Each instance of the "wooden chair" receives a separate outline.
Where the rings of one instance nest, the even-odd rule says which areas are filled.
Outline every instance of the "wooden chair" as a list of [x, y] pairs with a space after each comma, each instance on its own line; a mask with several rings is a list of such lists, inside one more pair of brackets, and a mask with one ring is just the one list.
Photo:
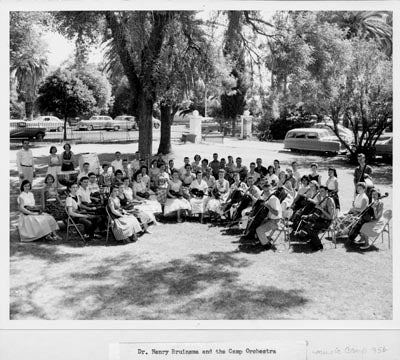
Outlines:
[[84, 243], [86, 244], [86, 242], [83, 235], [77, 226], [81, 224], [76, 224], [72, 217], [69, 215], [67, 207], [65, 207], [65, 212], [67, 217], [66, 220], [66, 231], [67, 229], [66, 238], [67, 242], [69, 239], [69, 233], [71, 228], [76, 231], [79, 236]]

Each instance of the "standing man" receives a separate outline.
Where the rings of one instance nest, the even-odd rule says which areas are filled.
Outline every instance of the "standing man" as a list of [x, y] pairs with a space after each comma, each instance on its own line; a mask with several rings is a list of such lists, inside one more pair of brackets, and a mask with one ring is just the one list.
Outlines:
[[29, 140], [22, 140], [22, 148], [17, 152], [16, 159], [18, 171], [21, 184], [24, 179], [29, 180], [31, 184], [32, 184], [35, 173], [34, 160], [32, 152], [30, 148]]
[[366, 163], [366, 159], [365, 154], [361, 153], [359, 153], [357, 157], [359, 165], [360, 166], [357, 166], [354, 172], [353, 180], [355, 188], [354, 194], [355, 197], [357, 193], [356, 191], [357, 183], [361, 182], [365, 182], [367, 185], [366, 193], [369, 197], [369, 192], [370, 190], [373, 186], [372, 177], [371, 179], [372, 172], [372, 168], [368, 165]]
[[218, 174], [220, 169], [220, 162], [218, 159], [218, 155], [219, 154], [215, 153], [213, 155], [213, 159], [209, 164], [209, 168], [210, 166], [212, 170], [212, 174], [215, 178], [216, 179], [218, 178]]
[[233, 168], [233, 172], [235, 173], [239, 173], [241, 182], [242, 181], [245, 181], [246, 178], [248, 173], [248, 170], [246, 166], [242, 164], [242, 159], [241, 157], [237, 157], [236, 160], [236, 164]]
[[298, 187], [300, 183], [301, 179], [301, 175], [298, 169], [298, 163], [295, 161], [293, 161], [291, 165], [292, 167], [293, 173], [293, 177], [296, 179], [297, 185], [296, 191], [297, 189], [298, 191]]

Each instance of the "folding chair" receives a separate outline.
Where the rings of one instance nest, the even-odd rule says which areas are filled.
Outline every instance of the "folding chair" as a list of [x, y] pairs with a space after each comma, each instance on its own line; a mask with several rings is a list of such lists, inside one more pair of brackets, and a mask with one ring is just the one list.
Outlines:
[[384, 212], [382, 216], [384, 218], [384, 222], [377, 236], [372, 240], [371, 245], [372, 246], [381, 235], [382, 243], [384, 242], [384, 233], [386, 232], [388, 235], [388, 247], [390, 250], [390, 243], [391, 239], [390, 234], [390, 228], [389, 224], [392, 217], [392, 210], [389, 209], [385, 211]]
[[86, 242], [81, 232], [78, 227], [79, 223], [78, 226], [70, 215], [69, 215], [67, 207], [65, 207], [65, 210], [67, 217], [66, 225], [67, 229], [66, 239], [68, 242], [69, 236], [69, 232], [70, 228], [75, 229], [82, 241], [86, 244]]
[[[109, 236], [110, 231], [110, 227], [111, 229], [114, 223], [114, 220], [111, 215], [110, 209], [109, 208], [107, 204], [105, 207], [107, 215], [107, 225], [106, 242], [107, 245]], [[111, 232], [112, 234], [112, 231]]]

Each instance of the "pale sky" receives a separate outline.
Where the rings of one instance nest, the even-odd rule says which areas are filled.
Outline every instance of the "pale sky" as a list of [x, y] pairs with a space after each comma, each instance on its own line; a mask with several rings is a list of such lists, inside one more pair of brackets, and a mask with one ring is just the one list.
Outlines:
[[[48, 57], [49, 67], [58, 67], [61, 63], [69, 58], [74, 52], [74, 42], [67, 39], [58, 33], [54, 32], [46, 32], [43, 36], [48, 45], [48, 51], [49, 49]], [[101, 49], [97, 48], [93, 48], [89, 55], [89, 62], [97, 63], [102, 60]]]

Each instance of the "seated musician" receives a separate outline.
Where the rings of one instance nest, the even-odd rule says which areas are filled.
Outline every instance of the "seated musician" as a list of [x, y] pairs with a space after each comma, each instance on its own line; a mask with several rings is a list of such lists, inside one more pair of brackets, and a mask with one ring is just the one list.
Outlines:
[[108, 173], [109, 165], [106, 163], [105, 162], [102, 166], [102, 170], [99, 177], [99, 185], [102, 187], [110, 188], [111, 186], [111, 181], [112, 175]]
[[90, 214], [81, 208], [79, 198], [77, 194], [78, 190], [78, 185], [74, 182], [69, 188], [69, 194], [66, 200], [66, 206], [69, 217], [70, 216], [73, 218], [74, 222], [82, 224], [84, 227], [84, 239], [88, 240], [96, 238], [100, 238], [100, 236], [94, 233], [98, 225], [99, 219], [96, 215]]
[[224, 208], [224, 213], [226, 212], [227, 214], [228, 210], [231, 210], [232, 205], [237, 203], [242, 199], [243, 195], [248, 188], [246, 184], [240, 180], [240, 175], [237, 171], [237, 173], [234, 173], [233, 177], [234, 181], [230, 187], [229, 192]]
[[302, 221], [300, 225], [300, 229], [294, 235], [305, 241], [309, 240], [311, 248], [314, 251], [322, 250], [323, 246], [318, 236], [319, 232], [323, 231], [327, 229], [331, 223], [334, 217], [335, 213], [335, 205], [333, 199], [328, 196], [328, 190], [326, 186], [320, 186], [319, 201], [315, 206], [314, 210], [311, 214], [302, 216]]
[[102, 200], [100, 192], [100, 188], [97, 182], [97, 177], [95, 173], [94, 172], [90, 172], [88, 175], [89, 180], [88, 187], [88, 188], [90, 192], [90, 196], [91, 200], [95, 203], [100, 203]]
[[360, 236], [360, 240], [355, 242], [358, 244], [363, 244], [359, 249], [365, 250], [370, 247], [369, 238], [374, 238], [379, 235], [381, 230], [385, 223], [385, 219], [382, 217], [383, 213], [383, 203], [380, 199], [381, 195], [377, 189], [373, 188], [370, 191], [372, 199], [372, 203], [370, 209], [370, 214], [371, 218], [369, 222], [364, 222], [359, 231]]
[[247, 175], [247, 178], [251, 176], [253, 179], [255, 185], [259, 185], [261, 178], [261, 174], [255, 171], [256, 169], [256, 164], [253, 162], [251, 162], [250, 165], [250, 170]]
[[360, 219], [356, 222], [355, 226], [351, 228], [348, 234], [348, 239], [350, 242], [354, 242], [359, 233], [361, 228], [363, 224], [369, 220], [370, 218], [369, 214], [365, 214], [365, 216], [361, 216], [363, 212], [367, 209], [369, 202], [368, 196], [366, 194], [366, 184], [363, 182], [358, 182], [356, 188], [357, 194], [353, 202], [353, 206], [348, 213], [355, 215], [361, 215]]
[[97, 204], [93, 202], [91, 197], [91, 193], [89, 189], [89, 181], [88, 177], [82, 177], [80, 181], [80, 185], [76, 193], [79, 200], [79, 205], [80, 209], [90, 214], [96, 215], [98, 218], [100, 230], [105, 230], [106, 226], [106, 214], [105, 209], [103, 204]]
[[86, 161], [83, 165], [83, 170], [79, 172], [77, 180], [78, 184], [79, 183], [82, 177], [88, 177], [89, 175], [89, 170], [90, 164], [87, 162]]
[[112, 179], [112, 186], [119, 186], [122, 182], [123, 177], [123, 173], [122, 170], [118, 169], [114, 172], [114, 175]]
[[363, 182], [359, 182], [356, 186], [356, 192], [357, 194], [353, 202], [353, 206], [352, 207], [349, 211], [350, 214], [359, 214], [365, 210], [368, 205], [369, 201], [368, 197], [366, 194], [366, 184]]
[[[263, 188], [262, 198], [264, 201], [263, 207], [267, 210], [267, 215], [262, 219], [254, 219], [254, 221], [262, 221], [257, 227], [253, 227], [246, 236], [242, 238], [248, 242], [248, 245], [256, 248], [260, 248], [264, 250], [270, 249], [274, 246], [271, 245], [271, 236], [276, 229], [277, 231], [279, 222], [282, 216], [282, 209], [281, 204], [278, 198], [274, 193], [274, 188], [268, 183], [264, 183]], [[259, 241], [255, 242], [254, 241], [255, 234], [257, 237]], [[265, 215], [265, 211], [261, 214]]]
[[247, 189], [243, 194], [243, 196], [239, 203], [233, 216], [232, 215], [232, 220], [239, 219], [242, 215], [242, 211], [248, 207], [254, 205], [255, 203], [261, 196], [262, 191], [259, 188], [259, 187], [254, 184], [254, 178], [248, 175], [247, 180], [247, 184], [248, 188]]

